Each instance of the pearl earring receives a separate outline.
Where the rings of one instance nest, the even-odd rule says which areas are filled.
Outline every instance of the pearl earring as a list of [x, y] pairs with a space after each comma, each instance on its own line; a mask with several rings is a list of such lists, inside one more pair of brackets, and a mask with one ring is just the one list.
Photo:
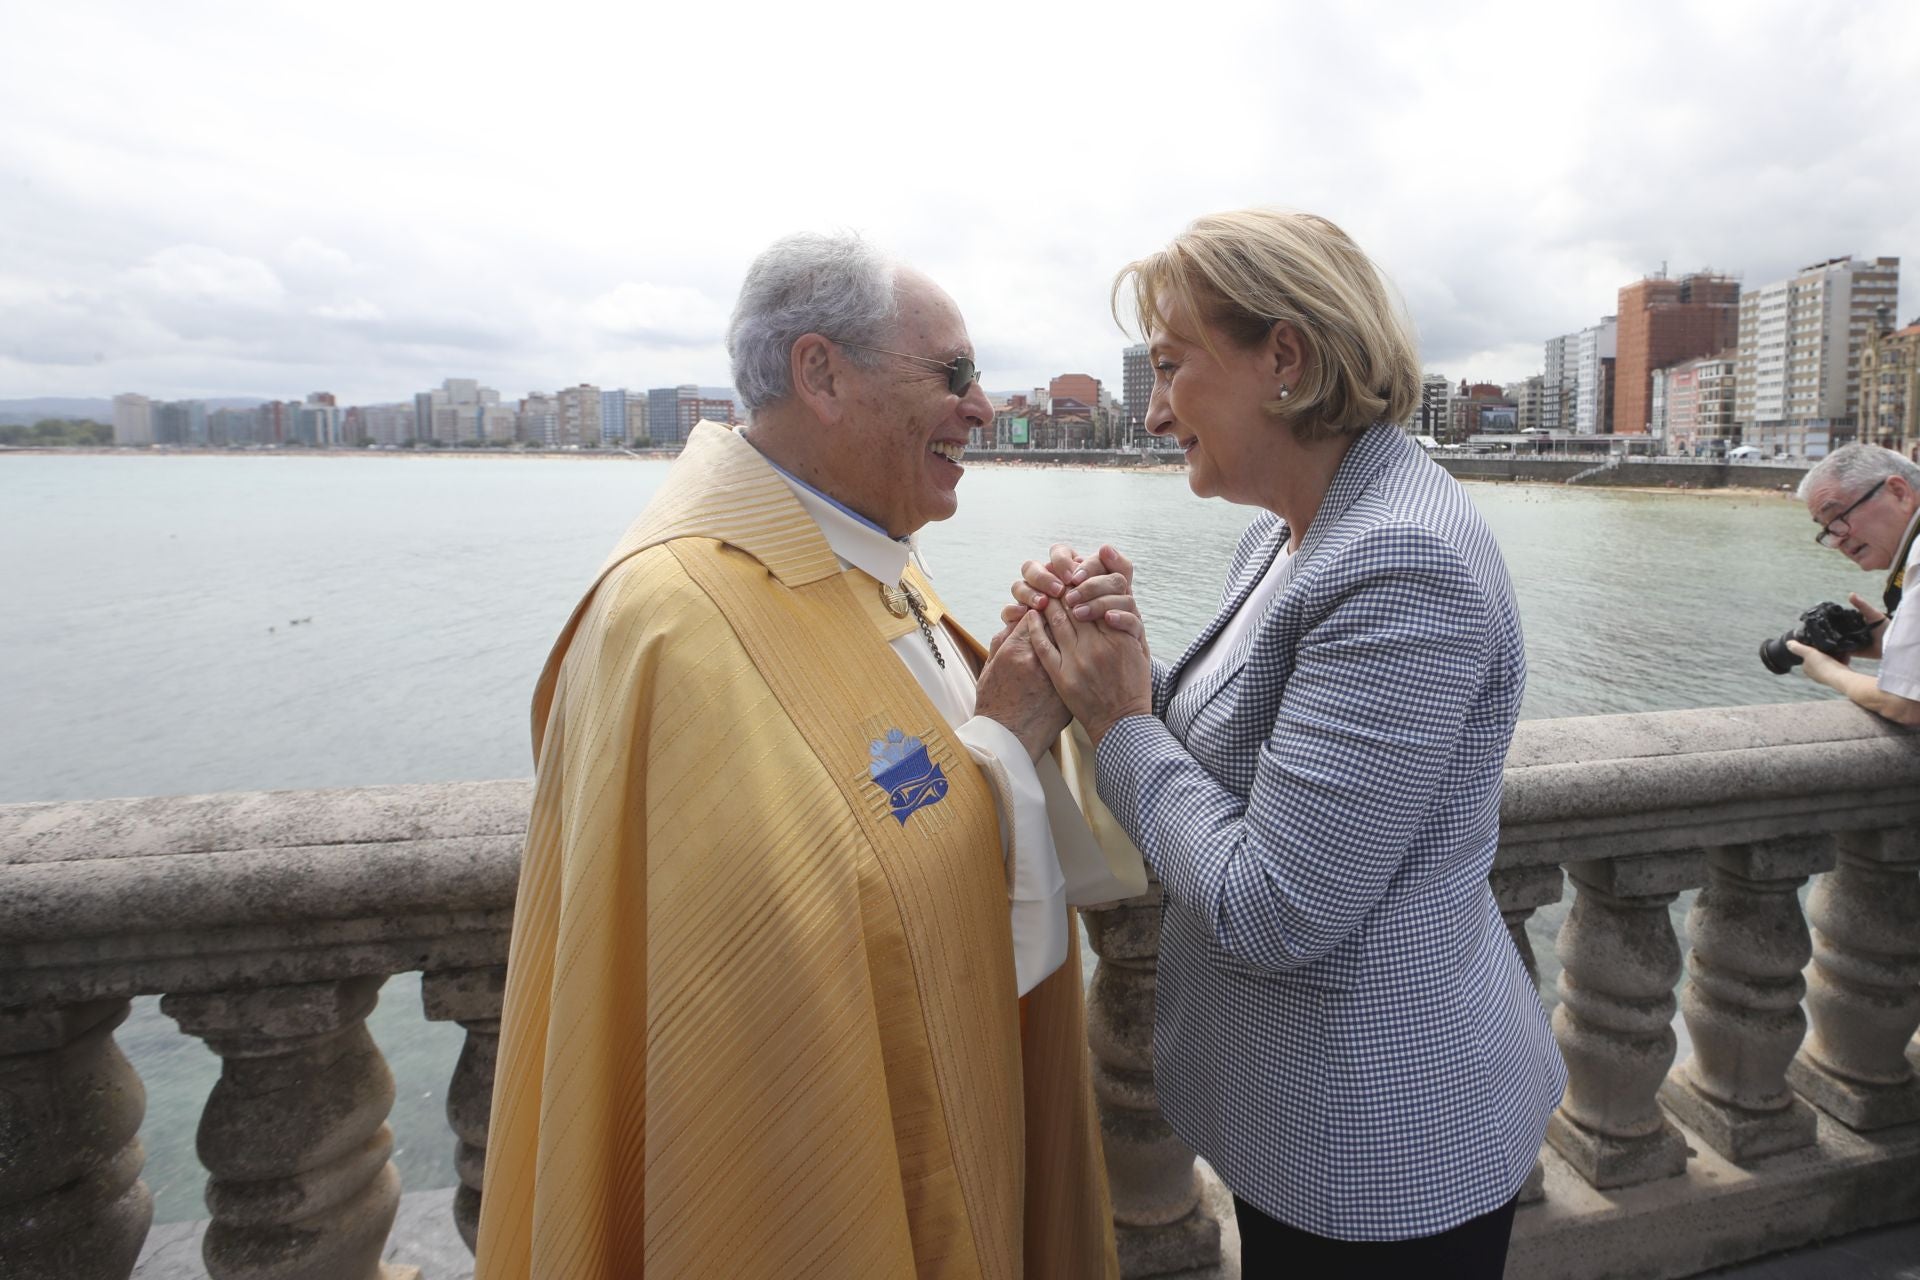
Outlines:
[[1283, 383], [1279, 388], [1279, 399], [1284, 400], [1290, 396], [1290, 389]]

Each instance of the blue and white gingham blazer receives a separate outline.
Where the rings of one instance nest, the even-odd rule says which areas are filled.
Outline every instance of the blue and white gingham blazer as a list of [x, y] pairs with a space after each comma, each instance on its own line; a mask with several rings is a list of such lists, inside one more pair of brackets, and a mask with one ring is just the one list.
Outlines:
[[1154, 1035], [1155, 1074], [1162, 1111], [1177, 1134], [1208, 1160], [1233, 1191], [1279, 1221], [1317, 1234], [1351, 1240], [1393, 1240], [1435, 1234], [1506, 1203], [1527, 1178], [1566, 1076], [1540, 1002], [1506, 929], [1486, 879], [1497, 847], [1502, 768], [1524, 687], [1523, 635], [1497, 543], [1460, 487], [1397, 428], [1372, 427], [1350, 447], [1267, 613], [1238, 657], [1176, 699], [1178, 675], [1245, 599], [1290, 535], [1279, 518], [1265, 514], [1246, 531], [1233, 561], [1221, 612], [1174, 666], [1155, 663], [1153, 712], [1112, 726], [1097, 748], [1097, 787], [1166, 886]]

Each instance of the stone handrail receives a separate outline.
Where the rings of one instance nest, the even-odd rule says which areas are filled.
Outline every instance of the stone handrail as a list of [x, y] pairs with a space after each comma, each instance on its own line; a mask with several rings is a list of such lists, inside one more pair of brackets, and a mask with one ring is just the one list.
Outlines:
[[[1920, 1088], [1907, 1055], [1920, 1014], [1920, 740], [1839, 702], [1526, 722], [1510, 750], [1494, 892], [1531, 966], [1525, 919], [1575, 886], [1556, 948], [1562, 963], [1554, 1021], [1571, 1080], [1518, 1219], [1509, 1275], [1683, 1275], [1848, 1229], [1920, 1216]], [[461, 1183], [454, 1216], [469, 1245], [477, 1216], [505, 956], [529, 784], [505, 782], [0, 806], [0, 1277], [126, 1277], [151, 1218], [137, 1138], [144, 1094], [111, 1035], [135, 994], [162, 994], [162, 1008], [223, 1059], [200, 1129], [212, 1215], [203, 1250], [210, 1276], [397, 1277], [379, 1261], [400, 1188], [388, 1156], [392, 1080], [363, 1023], [379, 986], [392, 973], [421, 971], [426, 1017], [459, 1022], [468, 1033], [447, 1101]], [[1088, 1025], [1125, 1274], [1203, 1273], [1221, 1260], [1221, 1227], [1194, 1163], [1156, 1111], [1150, 1047], [1158, 910], [1151, 896], [1086, 917], [1097, 953]], [[1681, 957], [1667, 905], [1693, 888], [1687, 982], [1679, 997], [1693, 1052], [1676, 1065], [1673, 1024]], [[1796, 889], [1819, 876], [1804, 914]]]

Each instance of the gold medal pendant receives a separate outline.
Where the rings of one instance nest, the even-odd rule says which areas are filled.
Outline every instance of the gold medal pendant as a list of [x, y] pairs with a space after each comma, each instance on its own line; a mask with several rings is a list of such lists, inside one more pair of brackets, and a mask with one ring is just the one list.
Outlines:
[[916, 590], [906, 584], [894, 585], [879, 583], [879, 589], [883, 603], [892, 615], [899, 618], [914, 617], [937, 664], [944, 670], [946, 663], [925, 613], [925, 600]]

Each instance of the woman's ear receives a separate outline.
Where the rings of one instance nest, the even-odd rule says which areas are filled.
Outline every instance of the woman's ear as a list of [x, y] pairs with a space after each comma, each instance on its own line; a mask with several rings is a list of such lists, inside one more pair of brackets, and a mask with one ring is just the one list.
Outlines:
[[[1277, 383], [1289, 393], [1299, 385], [1307, 371], [1308, 358], [1306, 348], [1297, 329], [1287, 321], [1276, 321], [1268, 333], [1268, 346]], [[1284, 395], [1276, 393], [1276, 398], [1285, 399]]]

